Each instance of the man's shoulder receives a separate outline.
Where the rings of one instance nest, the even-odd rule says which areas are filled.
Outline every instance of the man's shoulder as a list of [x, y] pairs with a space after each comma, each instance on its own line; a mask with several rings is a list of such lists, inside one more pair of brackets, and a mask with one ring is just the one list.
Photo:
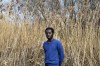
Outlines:
[[44, 40], [43, 45], [46, 44], [47, 41], [45, 41]]
[[62, 42], [61, 41], [56, 39], [57, 45], [57, 46], [61, 47], [62, 46]]
[[60, 42], [62, 42], [60, 40], [56, 39], [54, 40], [59, 43]]

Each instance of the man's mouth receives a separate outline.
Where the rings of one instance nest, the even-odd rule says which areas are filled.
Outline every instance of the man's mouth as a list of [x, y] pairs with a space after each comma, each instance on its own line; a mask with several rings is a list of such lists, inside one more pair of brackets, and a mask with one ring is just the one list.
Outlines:
[[48, 38], [50, 38], [49, 36]]

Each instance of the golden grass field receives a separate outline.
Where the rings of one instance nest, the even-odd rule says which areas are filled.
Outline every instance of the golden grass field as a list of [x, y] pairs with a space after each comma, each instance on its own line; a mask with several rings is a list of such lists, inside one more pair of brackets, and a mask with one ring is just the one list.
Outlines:
[[30, 24], [30, 22], [18, 23], [12, 23], [4, 19], [1, 19], [0, 22], [0, 66], [44, 66], [44, 54], [42, 46], [44, 41], [47, 40], [45, 36], [45, 32], [44, 32], [46, 27], [50, 26], [54, 28], [55, 30], [54, 38], [55, 38], [61, 41], [63, 45], [65, 54], [65, 58], [63, 63], [62, 66], [100, 66], [100, 17], [99, 13], [100, 13], [98, 9], [97, 9], [93, 11], [85, 11], [84, 9], [85, 12], [80, 11], [79, 15], [79, 19], [75, 21], [74, 19], [68, 19], [65, 21], [63, 21], [63, 17], [60, 17], [55, 14], [52, 18], [48, 18], [47, 21], [39, 21], [38, 19], [33, 23], [35, 24]]

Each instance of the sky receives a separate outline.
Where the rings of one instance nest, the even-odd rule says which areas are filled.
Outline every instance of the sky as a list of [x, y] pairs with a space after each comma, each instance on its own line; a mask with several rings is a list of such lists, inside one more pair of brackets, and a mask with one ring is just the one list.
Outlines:
[[10, 2], [12, 0], [2, 0], [3, 4], [6, 4]]

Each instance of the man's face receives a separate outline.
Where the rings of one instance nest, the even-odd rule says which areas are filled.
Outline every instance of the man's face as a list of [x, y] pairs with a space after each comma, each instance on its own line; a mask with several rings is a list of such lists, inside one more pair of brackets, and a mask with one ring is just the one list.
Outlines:
[[48, 40], [51, 40], [53, 38], [53, 34], [51, 30], [49, 29], [47, 30], [46, 31], [46, 36]]

